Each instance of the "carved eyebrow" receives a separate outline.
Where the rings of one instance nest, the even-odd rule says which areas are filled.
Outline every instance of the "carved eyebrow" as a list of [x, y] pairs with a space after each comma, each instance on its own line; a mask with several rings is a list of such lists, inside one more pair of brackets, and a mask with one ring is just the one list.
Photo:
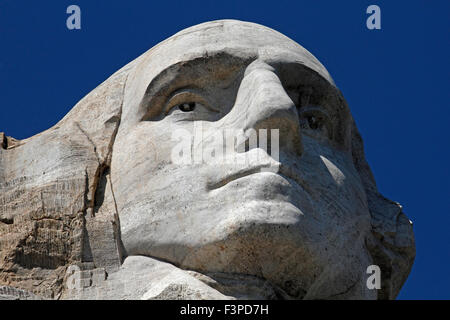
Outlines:
[[[224, 87], [227, 87], [237, 73], [245, 69], [245, 67], [256, 58], [252, 56], [243, 57], [239, 56], [235, 56], [225, 52], [217, 52], [212, 54], [211, 53], [186, 61], [181, 61], [167, 67], [151, 80], [141, 101], [139, 108], [139, 113], [141, 116], [141, 120], [147, 119], [155, 116], [162, 111], [163, 105], [172, 92], [188, 86], [199, 88], [210, 85], [212, 80], [217, 81], [225, 82]], [[157, 110], [150, 110], [155, 108]]]
[[206, 54], [203, 56], [184, 61], [179, 62], [169, 66], [163, 70], [156, 76], [152, 80], [147, 87], [145, 95], [154, 95], [167, 89], [167, 84], [175, 82], [181, 79], [189, 78], [191, 81], [193, 77], [197, 81], [203, 78], [214, 78], [222, 80], [225, 80], [243, 68], [244, 68], [256, 58], [250, 57], [245, 58], [231, 55], [231, 54], [223, 52], [218, 52], [214, 54]]

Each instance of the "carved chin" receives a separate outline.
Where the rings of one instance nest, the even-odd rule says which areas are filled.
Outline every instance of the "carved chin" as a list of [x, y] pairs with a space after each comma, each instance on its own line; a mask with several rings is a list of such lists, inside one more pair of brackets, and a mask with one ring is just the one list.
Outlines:
[[[192, 205], [179, 216], [162, 210], [167, 203], [153, 203], [152, 208], [148, 207], [140, 213], [132, 209], [133, 215], [141, 221], [146, 221], [145, 214], [158, 207], [157, 218], [151, 217], [152, 222], [135, 225], [135, 229], [128, 229], [127, 224], [134, 220], [122, 213], [122, 239], [129, 255], [145, 255], [165, 261], [183, 269], [196, 271], [204, 274], [217, 273], [251, 275], [267, 281], [289, 298], [324, 298], [345, 290], [345, 286], [353, 283], [364, 274], [365, 269], [370, 263], [364, 245], [365, 234], [369, 229], [368, 215], [356, 215], [352, 212], [336, 212], [311, 201], [311, 195], [293, 180], [272, 172], [263, 172], [239, 178], [211, 191], [207, 211], [201, 205], [203, 196], [191, 201]], [[338, 281], [322, 288], [319, 284], [328, 281]], [[336, 277], [336, 273], [342, 274], [341, 278]], [[167, 236], [167, 232], [173, 232], [172, 236]]]
[[[211, 232], [205, 233], [204, 243], [190, 246], [181, 242], [152, 246], [145, 254], [171, 263], [183, 269], [196, 271], [208, 275], [215, 273], [250, 275], [267, 281], [278, 291], [290, 298], [325, 298], [346, 289], [342, 287], [354, 282], [363, 271], [363, 265], [367, 266], [368, 259], [363, 248], [364, 238], [354, 232], [347, 232], [345, 228], [338, 228], [329, 224], [327, 228], [318, 220], [307, 218], [317, 216], [312, 211], [304, 215], [290, 203], [276, 203], [271, 205], [261, 204], [260, 209], [265, 208], [265, 213], [255, 211], [258, 207], [253, 207], [253, 214], [241, 211], [226, 219]], [[343, 276], [336, 285], [328, 284], [327, 290], [315, 289], [317, 282], [334, 281], [335, 275], [345, 268]], [[346, 257], [345, 264], [341, 261], [352, 246], [354, 258]], [[341, 236], [343, 231], [346, 237]], [[336, 265], [335, 269], [329, 268]], [[336, 240], [339, 233], [339, 240]]]

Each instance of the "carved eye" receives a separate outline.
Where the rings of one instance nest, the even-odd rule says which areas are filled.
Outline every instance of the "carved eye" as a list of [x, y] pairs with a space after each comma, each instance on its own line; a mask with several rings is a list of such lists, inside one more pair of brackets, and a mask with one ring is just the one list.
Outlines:
[[322, 124], [322, 120], [317, 117], [313, 115], [307, 117], [308, 124], [310, 129], [316, 130], [321, 128]]
[[326, 111], [322, 107], [318, 106], [310, 106], [300, 109], [299, 111], [300, 125], [306, 134], [308, 134], [308, 132], [315, 137], [327, 137], [330, 139], [332, 139], [333, 128], [332, 123]]
[[327, 120], [325, 116], [320, 112], [306, 112], [302, 114], [301, 115], [301, 125], [303, 129], [317, 130], [321, 130], [325, 128], [326, 126]]
[[190, 112], [195, 110], [196, 104], [195, 102], [190, 102], [188, 103], [184, 103], [177, 105], [178, 109], [184, 112]]

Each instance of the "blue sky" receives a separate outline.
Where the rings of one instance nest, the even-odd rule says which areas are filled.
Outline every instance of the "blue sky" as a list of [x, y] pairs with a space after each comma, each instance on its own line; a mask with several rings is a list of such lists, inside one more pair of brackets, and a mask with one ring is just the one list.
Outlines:
[[[303, 1], [299, 0], [255, 1], [234, 0], [214, 1], [109, 1], [65, 0], [51, 1], [0, 0], [0, 130], [13, 137], [23, 139], [49, 128], [59, 120], [84, 96], [119, 68], [162, 40], [184, 28], [204, 21], [228, 18], [256, 22], [278, 30], [298, 42], [315, 55], [326, 67], [345, 96], [364, 139], [367, 158], [373, 170], [380, 191], [386, 196], [401, 203], [405, 212], [414, 223], [417, 251], [416, 260], [411, 273], [399, 296], [400, 299], [450, 299], [450, 195], [449, 142], [450, 112], [449, 108], [450, 50], [450, 0], [424, 1]], [[81, 30], [67, 30], [66, 25], [66, 8], [73, 3], [81, 7]], [[381, 9], [381, 30], [367, 30], [366, 25], [366, 7], [376, 3]]]

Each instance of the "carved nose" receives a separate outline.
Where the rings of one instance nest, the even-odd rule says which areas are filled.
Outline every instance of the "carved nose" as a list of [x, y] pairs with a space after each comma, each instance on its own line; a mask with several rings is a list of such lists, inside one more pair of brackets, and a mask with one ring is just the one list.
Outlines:
[[279, 129], [279, 143], [280, 151], [293, 152], [301, 156], [302, 151], [302, 146], [297, 108], [284, 89], [280, 80], [271, 66], [257, 59], [247, 67], [242, 81], [239, 88], [235, 104], [230, 115], [244, 132], [250, 129], [267, 129], [268, 133], [272, 129]]

